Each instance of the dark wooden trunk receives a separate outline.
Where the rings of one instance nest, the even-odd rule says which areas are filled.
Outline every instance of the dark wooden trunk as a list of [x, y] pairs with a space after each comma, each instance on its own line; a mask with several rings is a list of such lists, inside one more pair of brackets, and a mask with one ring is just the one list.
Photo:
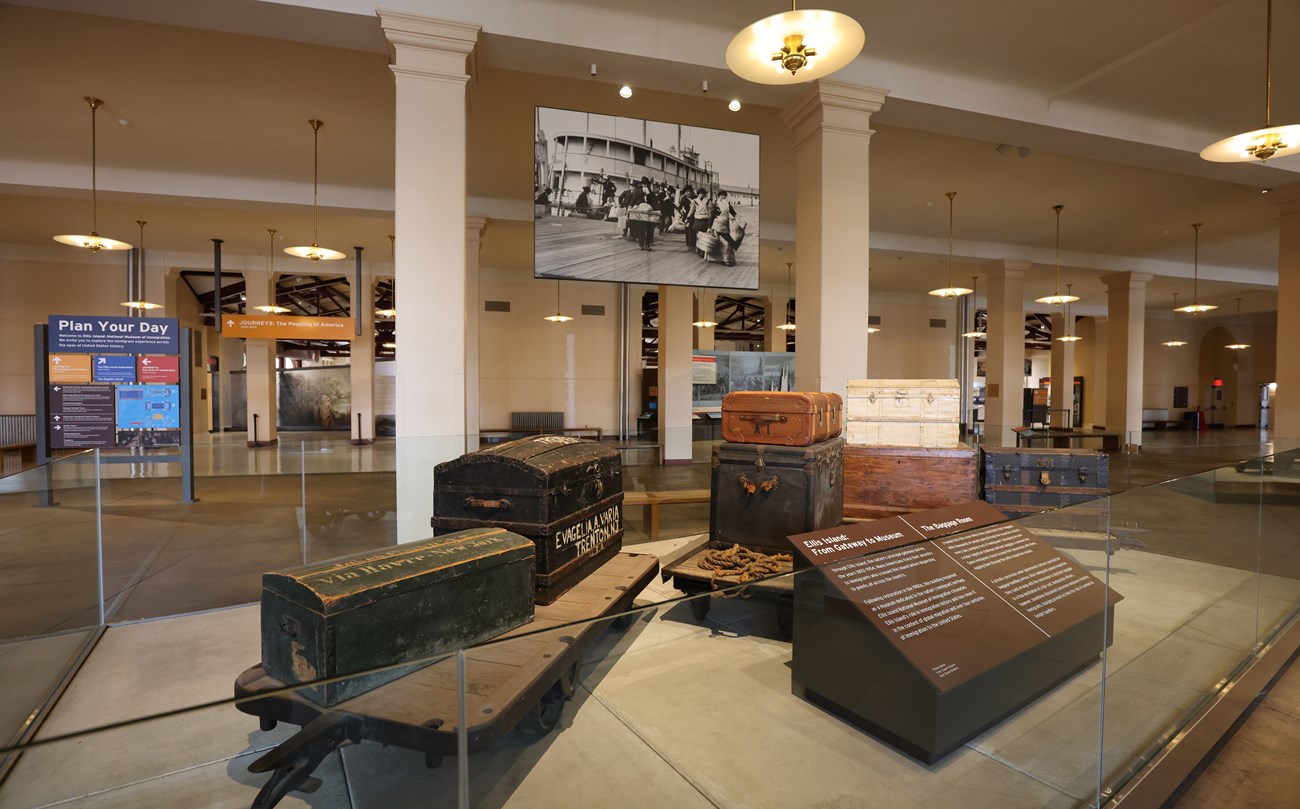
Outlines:
[[714, 446], [712, 459], [710, 543], [714, 547], [728, 547], [735, 544], [782, 552], [790, 552], [789, 535], [836, 526], [842, 522], [844, 490], [843, 461], [844, 440], [833, 438], [807, 447], [779, 447], [749, 444], [721, 443]]
[[[489, 639], [532, 620], [534, 549], [529, 539], [500, 529], [480, 529], [264, 574], [261, 608], [262, 658], [267, 673], [291, 685], [425, 658]], [[394, 680], [431, 661], [392, 669], [305, 689], [302, 693], [318, 703], [329, 706]]]
[[433, 527], [436, 534], [487, 526], [504, 528], [532, 539], [536, 546], [536, 603], [548, 605], [619, 550], [623, 534], [621, 465], [617, 451], [594, 442], [556, 436], [533, 436], [493, 447], [438, 465], [435, 470]]
[[839, 394], [814, 392], [773, 392], [747, 391], [727, 394], [723, 399], [721, 425], [724, 441], [735, 443], [787, 446], [806, 446], [838, 436], [842, 429], [843, 402]]
[[984, 499], [1011, 517], [1082, 503], [1108, 495], [1108, 454], [1094, 450], [1076, 449], [984, 448], [983, 453], [983, 481]]
[[937, 449], [904, 447], [876, 447], [849, 445], [844, 449], [844, 516], [859, 518], [883, 518], [916, 511], [945, 507], [979, 499], [979, 477], [978, 450], [969, 447]]

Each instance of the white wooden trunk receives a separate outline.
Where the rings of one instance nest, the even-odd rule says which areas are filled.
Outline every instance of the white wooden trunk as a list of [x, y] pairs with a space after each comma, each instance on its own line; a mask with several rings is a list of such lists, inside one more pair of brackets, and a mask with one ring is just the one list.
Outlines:
[[847, 442], [854, 445], [932, 448], [950, 448], [961, 445], [959, 438], [959, 388], [956, 380], [935, 379], [883, 380], [852, 380], [848, 381], [845, 413]]
[[955, 423], [887, 421], [849, 421], [846, 425], [846, 441], [853, 445], [914, 447], [921, 448], [950, 448], [963, 446], [959, 439], [959, 425]]

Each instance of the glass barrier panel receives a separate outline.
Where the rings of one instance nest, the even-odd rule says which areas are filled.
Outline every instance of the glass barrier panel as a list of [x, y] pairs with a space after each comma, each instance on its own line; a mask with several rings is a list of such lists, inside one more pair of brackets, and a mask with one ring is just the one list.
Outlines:
[[100, 458], [104, 492], [103, 532], [105, 543], [105, 612], [109, 623], [150, 619], [257, 602], [260, 597], [260, 576], [265, 571], [302, 563], [304, 548], [302, 494], [303, 448], [284, 437], [274, 447], [248, 448], [242, 432], [236, 438], [228, 433], [196, 445], [195, 502], [183, 502], [180, 462], [157, 460], [158, 455], [178, 454], [178, 450], [104, 451]]
[[[98, 484], [93, 450], [0, 478], [0, 694], [0, 746], [12, 746], [26, 741], [97, 633], [101, 621], [97, 524]], [[0, 779], [12, 763], [11, 757], [0, 753]]]
[[1300, 523], [1300, 450], [1291, 449], [1250, 462], [1235, 472], [1246, 475], [1258, 475], [1260, 487], [1258, 625], [1256, 636], [1259, 645], [1269, 643], [1281, 628], [1294, 619], [1300, 607], [1300, 539], [1297, 535], [1297, 527]]
[[[405, 439], [382, 438], [367, 446], [353, 446], [344, 432], [342, 440], [302, 442], [302, 491], [305, 539], [303, 563], [312, 562], [389, 546], [397, 544], [397, 476], [395, 466], [396, 443]], [[425, 500], [432, 504], [432, 486]], [[424, 536], [433, 536], [430, 529]]]

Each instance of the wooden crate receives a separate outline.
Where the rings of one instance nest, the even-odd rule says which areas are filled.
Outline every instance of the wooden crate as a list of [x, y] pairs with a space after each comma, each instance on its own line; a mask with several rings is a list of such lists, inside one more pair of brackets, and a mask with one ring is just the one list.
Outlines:
[[978, 450], [968, 447], [942, 448], [849, 446], [844, 450], [844, 517], [879, 518], [959, 504], [979, 499], [979, 477]]
[[[268, 673], [283, 682], [293, 684], [343, 675], [414, 660], [484, 641], [533, 619], [533, 542], [503, 529], [478, 529], [264, 574], [261, 604], [262, 659]], [[409, 673], [413, 667], [400, 667], [305, 689], [304, 694], [321, 705], [333, 705]]]

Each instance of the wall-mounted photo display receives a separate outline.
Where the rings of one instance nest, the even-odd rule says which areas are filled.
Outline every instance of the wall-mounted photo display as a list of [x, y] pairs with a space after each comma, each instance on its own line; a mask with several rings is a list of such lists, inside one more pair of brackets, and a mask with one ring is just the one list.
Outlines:
[[698, 286], [749, 290], [758, 289], [759, 191], [759, 137], [755, 134], [541, 107], [535, 108], [534, 197], [534, 274], [540, 278]]

